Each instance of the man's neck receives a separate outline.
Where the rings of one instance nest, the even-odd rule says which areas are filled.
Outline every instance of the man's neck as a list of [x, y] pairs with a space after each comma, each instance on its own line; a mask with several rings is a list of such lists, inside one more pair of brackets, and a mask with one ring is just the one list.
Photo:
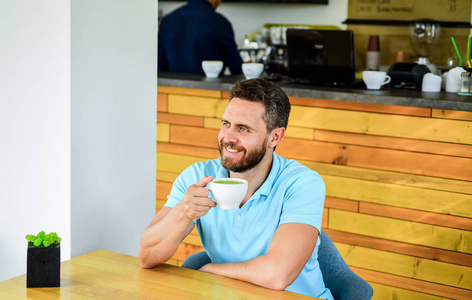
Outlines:
[[273, 151], [267, 151], [266, 155], [262, 161], [255, 167], [249, 170], [240, 173], [232, 172], [230, 171], [229, 175], [233, 178], [237, 178], [246, 179], [248, 182], [248, 192], [245, 198], [242, 202], [241, 206], [245, 204], [250, 197], [259, 189], [268, 177], [272, 167], [273, 159]]

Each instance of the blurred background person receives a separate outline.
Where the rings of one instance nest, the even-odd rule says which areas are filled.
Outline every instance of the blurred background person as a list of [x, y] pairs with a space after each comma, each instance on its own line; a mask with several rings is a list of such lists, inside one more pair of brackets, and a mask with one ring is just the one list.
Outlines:
[[215, 11], [217, 7], [221, 4], [222, 0], [189, 0], [187, 4], [178, 8], [163, 18], [160, 24], [158, 36], [158, 71], [164, 71], [190, 73], [204, 74], [201, 64], [202, 60], [220, 60], [224, 62], [223, 73], [227, 66], [233, 75], [242, 74], [241, 68], [242, 60], [237, 47], [234, 36], [234, 32], [231, 23], [223, 16]]

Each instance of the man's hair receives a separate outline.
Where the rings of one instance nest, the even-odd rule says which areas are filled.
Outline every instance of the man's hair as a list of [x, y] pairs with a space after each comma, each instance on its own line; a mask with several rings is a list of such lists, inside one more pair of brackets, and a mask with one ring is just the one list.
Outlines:
[[274, 129], [280, 127], [287, 127], [291, 106], [288, 98], [284, 91], [278, 86], [264, 79], [249, 79], [235, 84], [231, 90], [229, 99], [238, 98], [249, 101], [262, 103], [265, 108], [264, 121], [265, 121], [268, 132], [270, 132]]

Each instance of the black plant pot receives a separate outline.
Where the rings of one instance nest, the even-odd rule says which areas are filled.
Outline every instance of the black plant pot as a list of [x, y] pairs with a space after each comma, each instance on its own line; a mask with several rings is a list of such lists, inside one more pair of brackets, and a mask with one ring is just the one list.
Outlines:
[[29, 242], [27, 254], [27, 287], [60, 287], [60, 242], [47, 247], [35, 247]]

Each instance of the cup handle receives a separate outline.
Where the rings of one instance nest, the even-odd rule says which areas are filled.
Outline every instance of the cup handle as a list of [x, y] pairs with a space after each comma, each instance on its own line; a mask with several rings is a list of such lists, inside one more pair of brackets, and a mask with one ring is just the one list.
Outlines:
[[[216, 200], [217, 199], [212, 198], [208, 198], [210, 199], [216, 203], [217, 203]], [[211, 192], [212, 192], [210, 187], [206, 187], [208, 186], [204, 187], [209, 190]]]
[[383, 83], [381, 84], [384, 85], [390, 82], [391, 81], [391, 77], [388, 75], [386, 75], [386, 77]]

